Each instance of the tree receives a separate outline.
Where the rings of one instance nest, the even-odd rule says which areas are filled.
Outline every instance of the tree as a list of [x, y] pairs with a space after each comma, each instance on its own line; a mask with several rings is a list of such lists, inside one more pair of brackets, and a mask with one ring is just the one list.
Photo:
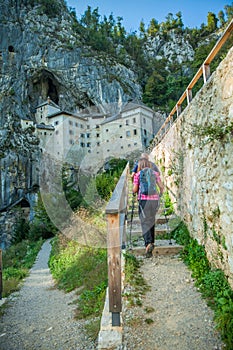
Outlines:
[[176, 14], [177, 18], [176, 23], [177, 23], [177, 27], [181, 29], [182, 29], [184, 25], [182, 19], [182, 14], [180, 11]]
[[155, 62], [156, 66], [154, 68], [154, 70], [150, 77], [149, 77], [145, 86], [145, 90], [143, 94], [143, 102], [149, 106], [152, 107], [156, 107], [162, 109], [162, 106], [166, 105], [167, 95], [166, 93], [167, 89], [166, 78], [168, 73], [165, 68], [165, 62], [161, 61], [159, 61]]
[[146, 24], [142, 21], [141, 20], [139, 28], [140, 32], [140, 37], [143, 37], [144, 38], [146, 34], [145, 25]]
[[208, 12], [207, 21], [207, 29], [209, 33], [210, 33], [214, 32], [217, 28], [217, 25], [218, 19], [217, 19], [215, 14], [211, 12]]
[[148, 35], [154, 37], [157, 33], [159, 30], [159, 26], [158, 21], [153, 18], [152, 18], [150, 22], [150, 24], [147, 30]]
[[226, 5], [224, 8], [226, 12], [227, 19], [228, 23], [233, 17], [233, 3], [230, 5]]
[[225, 20], [225, 16], [223, 11], [220, 11], [218, 14], [218, 18], [220, 22], [220, 26], [223, 27], [226, 22]]

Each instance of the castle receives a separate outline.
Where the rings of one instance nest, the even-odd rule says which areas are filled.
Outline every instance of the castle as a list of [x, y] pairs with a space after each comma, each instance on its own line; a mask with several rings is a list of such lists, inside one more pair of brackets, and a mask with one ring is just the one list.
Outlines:
[[[42, 103], [37, 106], [35, 115], [36, 123], [36, 133], [40, 140], [40, 146], [41, 152], [48, 152], [56, 158], [62, 161], [68, 161], [75, 164], [80, 161], [80, 155], [90, 164], [94, 166], [98, 163], [111, 157], [118, 158], [122, 157], [135, 151], [141, 152], [147, 148], [161, 124], [161, 117], [145, 105], [131, 102], [120, 105], [112, 104], [104, 106], [98, 106], [90, 107], [76, 113], [73, 113], [63, 110], [48, 97], [47, 101]], [[33, 125], [33, 122], [28, 120], [22, 120], [22, 124], [23, 128]]]

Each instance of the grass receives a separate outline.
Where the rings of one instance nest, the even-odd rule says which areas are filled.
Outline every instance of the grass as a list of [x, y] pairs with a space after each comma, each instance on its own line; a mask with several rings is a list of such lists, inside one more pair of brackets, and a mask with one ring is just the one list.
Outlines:
[[86, 329], [89, 335], [94, 339], [97, 337], [100, 327], [100, 321], [104, 304], [107, 285], [107, 250], [102, 248], [95, 249], [93, 248], [82, 246], [77, 241], [72, 241], [61, 235], [59, 235], [53, 238], [51, 255], [49, 261], [49, 266], [58, 288], [62, 289], [67, 292], [76, 290], [77, 299], [75, 302], [77, 306], [75, 314], [76, 319], [88, 319], [89, 321], [86, 325]]
[[141, 262], [132, 254], [128, 253], [124, 254], [125, 260], [125, 284], [130, 286], [130, 292], [127, 292], [123, 294], [127, 301], [129, 306], [142, 306], [142, 297], [149, 289], [149, 287], [142, 275], [140, 271]]
[[43, 239], [36, 242], [32, 242], [28, 240], [24, 240], [19, 243], [13, 245], [3, 252], [2, 262], [3, 264], [3, 290], [2, 297], [7, 297], [13, 292], [19, 290], [20, 282], [29, 274], [29, 270], [33, 265], [38, 253], [43, 243]]

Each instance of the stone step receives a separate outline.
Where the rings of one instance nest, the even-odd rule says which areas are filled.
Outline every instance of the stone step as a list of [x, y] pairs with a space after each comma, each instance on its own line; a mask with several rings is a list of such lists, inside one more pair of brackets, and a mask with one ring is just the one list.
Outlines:
[[[155, 219], [156, 224], [160, 225], [161, 224], [165, 224], [169, 222], [169, 219], [173, 219], [173, 217], [169, 218], [168, 216], [167, 218], [163, 216], [159, 217]], [[133, 224], [141, 225], [140, 224], [140, 218], [139, 220], [138, 216], [139, 215], [133, 217]], [[130, 217], [128, 221], [128, 223], [130, 223], [131, 217]]]
[[[155, 228], [155, 235], [159, 235], [160, 234], [162, 235], [168, 233], [170, 232], [165, 228]], [[137, 229], [132, 229], [131, 231], [131, 235], [134, 236], [142, 235], [142, 232], [140, 227]], [[126, 233], [130, 233], [130, 231], [131, 230], [127, 230], [128, 232]]]
[[[155, 241], [155, 247], [152, 254], [154, 255], [152, 256], [171, 255], [176, 255], [180, 253], [182, 251], [183, 247], [183, 246], [175, 244], [169, 244], [169, 243], [162, 245], [156, 245], [157, 243], [157, 241]], [[132, 247], [127, 250], [136, 256], [144, 256], [145, 254], [145, 247], [141, 246], [136, 246], [138, 247]]]

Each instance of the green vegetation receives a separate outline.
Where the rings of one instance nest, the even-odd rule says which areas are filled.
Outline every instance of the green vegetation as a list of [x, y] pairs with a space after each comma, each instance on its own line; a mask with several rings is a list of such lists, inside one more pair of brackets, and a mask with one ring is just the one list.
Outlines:
[[186, 226], [183, 222], [181, 222], [173, 232], [173, 236], [177, 243], [185, 246], [181, 255], [181, 256], [184, 261], [191, 270], [192, 271], [192, 275], [195, 279], [195, 283], [210, 307], [214, 310], [216, 325], [221, 334], [227, 350], [231, 350], [233, 345], [233, 292], [222, 270], [212, 267], [209, 262], [206, 255], [205, 247], [198, 244], [197, 240], [191, 238], [188, 230]]
[[215, 121], [215, 123], [204, 126], [200, 126], [196, 125], [193, 126], [194, 131], [197, 136], [202, 139], [203, 144], [206, 144], [217, 140], [223, 143], [226, 139], [229, 134], [232, 138], [233, 132], [233, 122], [232, 122], [228, 125], [226, 125], [226, 122], [223, 122]]
[[22, 0], [27, 4], [33, 6], [38, 6], [38, 13], [41, 14], [46, 14], [49, 18], [53, 18], [61, 15], [61, 9], [64, 9], [65, 3], [64, 5], [64, 1], [52, 0], [46, 1], [48, 0]]
[[172, 202], [168, 191], [164, 191], [164, 192], [162, 196], [162, 201], [164, 204], [164, 212], [167, 216], [173, 214], [174, 212], [174, 207], [173, 202]]
[[27, 240], [23, 240], [13, 245], [5, 251], [3, 251], [3, 258], [2, 256], [3, 264], [3, 297], [7, 297], [13, 292], [18, 290], [20, 282], [24, 278], [29, 274], [29, 269], [31, 268], [42, 245], [43, 241], [42, 239], [35, 242]]
[[[84, 246], [73, 240], [69, 240], [65, 235], [61, 235], [51, 221], [45, 209], [41, 196], [38, 194], [38, 201], [35, 210], [35, 217], [32, 223], [28, 223], [25, 219], [23, 214], [20, 210], [16, 212], [17, 222], [14, 228], [14, 235], [11, 247], [4, 251], [3, 258], [3, 296], [7, 296], [12, 292], [19, 288], [19, 282], [28, 275], [29, 270], [33, 264], [42, 244], [44, 239], [54, 237], [52, 243], [52, 250], [49, 262], [50, 269], [58, 287], [63, 289], [67, 292], [77, 290], [77, 305], [76, 318], [89, 318], [90, 320], [87, 325], [87, 332], [91, 337], [96, 338], [99, 332], [100, 320], [104, 303], [107, 284], [107, 250], [103, 248], [96, 248]], [[76, 209], [76, 215], [89, 225], [97, 227], [99, 233], [105, 237], [106, 221], [100, 205], [98, 211], [86, 203], [78, 189], [76, 179], [72, 179], [64, 167], [63, 176], [63, 186], [67, 199], [72, 207]], [[98, 189], [100, 193], [104, 198], [108, 198], [126, 165], [126, 160], [112, 159], [108, 161], [102, 174], [98, 174]], [[103, 192], [102, 187], [108, 190], [107, 195]], [[103, 180], [108, 175], [109, 182]]]
[[[108, 17], [99, 15], [98, 8], [93, 9], [89, 5], [79, 21], [77, 20], [74, 8], [69, 9], [73, 19], [73, 29], [82, 39], [84, 44], [90, 46], [93, 50], [111, 55], [112, 59], [128, 67], [137, 73], [139, 83], [143, 90], [143, 102], [150, 107], [165, 112], [170, 112], [190, 81], [205, 59], [217, 40], [210, 40], [210, 35], [216, 32], [219, 28], [223, 29], [232, 18], [233, 5], [226, 5], [223, 10], [216, 14], [209, 12], [206, 19], [207, 24], [202, 24], [200, 29], [184, 28], [181, 11], [175, 14], [169, 13], [163, 22], [159, 23], [155, 18], [152, 18], [148, 26], [142, 21], [139, 25], [139, 33], [135, 32], [127, 33], [122, 24], [123, 17], [114, 18], [113, 13]], [[171, 61], [166, 58], [158, 59], [145, 54], [145, 46], [149, 44], [156, 36], [161, 42], [168, 41], [171, 34], [171, 31], [182, 37], [185, 41], [189, 42], [194, 51], [194, 60], [185, 62], [178, 63], [175, 56]], [[211, 64], [211, 68], [215, 68], [232, 45], [233, 39], [229, 39], [219, 54]], [[193, 90], [193, 97], [200, 88], [203, 83], [200, 80]], [[158, 55], [163, 56], [163, 52], [158, 52]], [[208, 37], [208, 45], [206, 40]]]
[[140, 272], [140, 265], [141, 263], [133, 254], [127, 253], [124, 255], [125, 259], [125, 282], [126, 286], [128, 284], [131, 288], [130, 292], [124, 293], [124, 296], [130, 306], [136, 306], [134, 305], [141, 306], [142, 304], [142, 297], [148, 289], [149, 287]]
[[57, 235], [54, 239], [52, 245], [52, 250], [49, 262], [49, 266], [58, 288], [62, 289], [68, 292], [76, 289], [77, 298], [76, 303], [77, 307], [76, 312], [76, 318], [89, 318], [90, 320], [87, 327], [87, 331], [91, 337], [96, 338], [99, 330], [101, 317], [104, 304], [107, 284], [107, 253], [106, 249], [96, 249], [89, 247], [85, 247], [74, 241], [70, 241], [61, 235]]

